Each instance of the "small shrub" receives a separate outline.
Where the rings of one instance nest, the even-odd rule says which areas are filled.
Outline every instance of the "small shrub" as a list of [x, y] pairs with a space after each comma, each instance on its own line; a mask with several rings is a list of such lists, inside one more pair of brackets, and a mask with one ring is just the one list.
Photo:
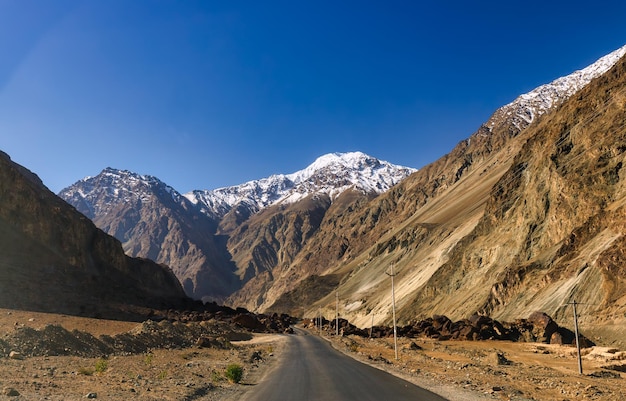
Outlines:
[[108, 363], [106, 359], [100, 359], [96, 362], [95, 367], [95, 372], [100, 373], [102, 373], [107, 370], [108, 366]]
[[352, 352], [358, 352], [358, 344], [356, 342], [352, 342], [349, 346], [349, 350]]
[[165, 380], [167, 378], [168, 374], [169, 373], [165, 370], [164, 370], [159, 373], [158, 378], [160, 380]]
[[225, 377], [230, 381], [234, 383], [239, 383], [241, 380], [243, 376], [243, 369], [240, 365], [236, 364], [231, 364], [226, 368]]
[[151, 353], [147, 353], [144, 357], [144, 363], [147, 365], [151, 365], [153, 361], [154, 355]]

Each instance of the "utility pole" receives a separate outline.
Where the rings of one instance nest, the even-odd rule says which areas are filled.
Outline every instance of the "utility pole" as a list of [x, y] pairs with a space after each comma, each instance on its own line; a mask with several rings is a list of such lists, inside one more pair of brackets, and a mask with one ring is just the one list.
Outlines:
[[579, 339], [579, 335], [577, 317], [577, 311], [576, 307], [577, 303], [575, 300], [569, 303], [573, 306], [574, 321], [575, 335], [577, 351], [578, 365], [578, 370], [580, 375], [584, 374], [583, 373], [580, 345]]
[[322, 336], [322, 317], [321, 308], [319, 308], [318, 311], [318, 315], [319, 321], [318, 319], [319, 325], [319, 335]]
[[394, 274], [394, 269], [393, 271], [394, 266], [392, 262], [391, 267], [391, 272], [384, 272], [391, 277], [392, 293], [392, 309], [393, 323], [394, 345], [395, 355], [395, 359], [398, 360], [397, 339], [396, 319], [395, 312], [395, 297], [394, 278], [396, 274]]
[[336, 291], [336, 336], [340, 335], [339, 334], [339, 311], [338, 313], [339, 305], [339, 300], [338, 291]]
[[374, 322], [374, 314], [372, 314], [370, 330], [369, 338], [373, 338], [372, 337]]

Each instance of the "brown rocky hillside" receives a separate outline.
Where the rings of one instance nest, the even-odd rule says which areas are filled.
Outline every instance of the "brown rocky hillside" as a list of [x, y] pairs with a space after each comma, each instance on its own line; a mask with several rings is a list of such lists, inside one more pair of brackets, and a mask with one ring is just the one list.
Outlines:
[[[409, 321], [439, 313], [458, 320], [477, 312], [506, 320], [527, 316], [535, 310], [542, 310], [571, 326], [571, 310], [565, 305], [572, 300], [581, 301], [581, 321], [584, 329], [618, 342], [626, 327], [626, 298], [623, 266], [625, 209], [623, 166], [626, 147], [626, 59], [622, 61], [554, 110], [520, 131], [501, 125], [486, 125], [447, 156], [416, 173], [345, 220], [343, 235], [360, 239], [356, 246], [358, 254], [330, 273], [343, 273], [345, 278], [339, 288], [343, 300], [341, 310], [348, 319], [367, 327], [373, 315], [375, 321], [389, 321], [390, 281], [385, 273], [393, 262], [397, 272], [396, 299], [400, 321]], [[334, 315], [334, 292], [308, 309], [311, 313], [321, 306]]]
[[133, 307], [147, 307], [166, 308], [182, 304], [186, 297], [177, 279], [168, 268], [145, 259], [132, 258], [125, 255], [119, 241], [100, 230], [88, 219], [47, 189], [35, 175], [10, 160], [9, 156], [0, 152], [0, 307], [88, 315], [114, 316], [131, 311]]

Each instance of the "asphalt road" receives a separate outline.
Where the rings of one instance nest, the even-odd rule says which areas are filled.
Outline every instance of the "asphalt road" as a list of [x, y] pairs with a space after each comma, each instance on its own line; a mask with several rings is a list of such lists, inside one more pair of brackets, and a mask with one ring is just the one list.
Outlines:
[[394, 376], [348, 357], [333, 349], [325, 340], [298, 329], [297, 334], [290, 336], [286, 351], [279, 365], [261, 382], [248, 390], [242, 400], [249, 401], [313, 401], [317, 400], [394, 401], [410, 400], [415, 401], [441, 401], [446, 399]]

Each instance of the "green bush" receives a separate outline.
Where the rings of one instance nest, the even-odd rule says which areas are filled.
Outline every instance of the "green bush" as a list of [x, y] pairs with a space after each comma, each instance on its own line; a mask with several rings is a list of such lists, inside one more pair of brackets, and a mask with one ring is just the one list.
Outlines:
[[241, 381], [243, 374], [243, 369], [240, 365], [236, 364], [231, 364], [226, 368], [225, 377], [230, 381], [234, 383], [238, 383]]
[[108, 366], [108, 363], [106, 359], [100, 359], [96, 362], [95, 367], [95, 372], [102, 373], [107, 370]]

